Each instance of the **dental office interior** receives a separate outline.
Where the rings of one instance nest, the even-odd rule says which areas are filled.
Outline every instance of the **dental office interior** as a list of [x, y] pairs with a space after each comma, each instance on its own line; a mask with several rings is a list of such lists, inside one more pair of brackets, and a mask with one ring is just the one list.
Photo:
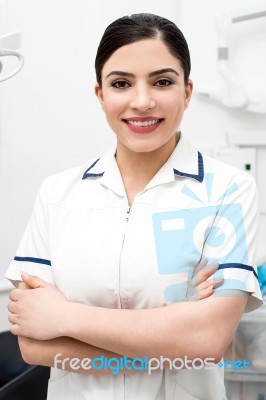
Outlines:
[[[45, 177], [80, 164], [105, 151], [113, 144], [114, 138], [104, 118], [94, 94], [95, 75], [94, 60], [98, 43], [105, 28], [111, 21], [123, 15], [141, 12], [148, 12], [160, 15], [174, 21], [185, 35], [190, 48], [192, 64], [191, 78], [194, 83], [194, 93], [189, 107], [182, 122], [181, 130], [203, 153], [238, 167], [254, 177], [258, 187], [260, 203], [259, 226], [257, 240], [257, 258], [258, 276], [263, 296], [266, 303], [266, 189], [265, 185], [266, 151], [266, 1], [244, 0], [162, 0], [127, 2], [120, 0], [65, 1], [0, 0], [0, 228], [0, 298], [1, 302], [0, 325], [0, 398], [13, 400], [25, 398], [1, 394], [2, 389], [24, 375], [24, 384], [35, 367], [20, 365], [15, 338], [8, 334], [9, 324], [7, 317], [8, 293], [12, 286], [3, 276], [14, 254], [31, 213], [35, 196], [40, 184]], [[253, 312], [244, 314], [228, 352], [227, 358], [234, 360], [248, 360], [249, 368], [238, 368], [233, 362], [224, 370], [228, 400], [266, 400], [266, 304]], [[8, 363], [15, 368], [6, 372]], [[36, 380], [44, 378], [38, 375]]]

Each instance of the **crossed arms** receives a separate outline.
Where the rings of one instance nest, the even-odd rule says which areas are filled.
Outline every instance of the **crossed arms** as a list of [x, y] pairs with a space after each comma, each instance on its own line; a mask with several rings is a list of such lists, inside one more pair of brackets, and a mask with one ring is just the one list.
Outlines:
[[[199, 280], [202, 287], [200, 293], [203, 293], [201, 301], [175, 303], [165, 307], [135, 310], [108, 309], [70, 302], [53, 286], [36, 277], [30, 276], [24, 276], [19, 288], [11, 291], [9, 305], [11, 328], [12, 333], [19, 336], [19, 342], [22, 355], [26, 363], [50, 366], [54, 366], [54, 358], [57, 353], [62, 353], [62, 358], [93, 358], [103, 356], [107, 358], [126, 356], [132, 358], [148, 356], [150, 358], [163, 356], [172, 359], [186, 356], [191, 359], [213, 357], [215, 362], [219, 362], [232, 339], [246, 305], [248, 294], [237, 290], [229, 296], [213, 297], [213, 291], [204, 287], [207, 275], [203, 272]], [[78, 373], [110, 375], [111, 371], [84, 370], [80, 369]], [[64, 369], [74, 371], [66, 364]], [[121, 373], [131, 373], [125, 370]]]

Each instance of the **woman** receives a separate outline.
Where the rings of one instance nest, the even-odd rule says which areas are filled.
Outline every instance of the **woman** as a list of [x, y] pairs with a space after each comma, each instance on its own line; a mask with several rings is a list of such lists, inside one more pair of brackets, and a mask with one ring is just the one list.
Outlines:
[[[209, 399], [226, 400], [222, 369], [217, 365], [233, 337], [243, 311], [254, 309], [262, 303], [255, 270], [254, 251], [256, 212], [256, 191], [253, 179], [243, 172], [200, 154], [178, 130], [192, 93], [189, 51], [184, 36], [172, 22], [151, 14], [138, 14], [119, 19], [108, 26], [99, 45], [95, 63], [97, 79], [95, 91], [110, 126], [116, 135], [117, 143], [110, 151], [82, 166], [46, 179], [40, 190], [32, 217], [15, 258], [5, 275], [15, 283], [22, 280], [19, 287], [11, 292], [9, 308], [12, 333], [19, 336], [20, 347], [25, 360], [30, 363], [57, 366], [52, 370], [47, 399]], [[124, 356], [136, 361], [135, 368], [124, 363], [116, 375], [101, 365], [101, 356], [114, 361]], [[187, 287], [199, 290], [201, 301], [187, 302]], [[88, 370], [78, 362], [86, 357], [99, 359], [99, 363]], [[213, 273], [224, 284], [214, 293], [208, 277]], [[220, 264], [216, 273], [217, 264], [197, 274], [204, 258]], [[144, 357], [156, 359], [149, 366], [155, 370], [150, 374], [142, 369]], [[161, 370], [157, 361], [161, 356], [168, 359]], [[171, 360], [178, 360], [178, 365], [171, 368]]]

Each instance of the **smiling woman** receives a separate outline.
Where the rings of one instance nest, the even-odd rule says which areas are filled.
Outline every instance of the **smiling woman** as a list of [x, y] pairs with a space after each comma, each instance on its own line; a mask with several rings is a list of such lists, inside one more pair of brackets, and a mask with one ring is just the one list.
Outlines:
[[140, 152], [153, 152], [162, 154], [164, 158], [153, 157], [157, 162], [155, 168], [159, 169], [172, 152], [176, 144], [176, 131], [182, 119], [184, 111], [187, 107], [192, 93], [192, 83], [189, 79], [186, 84], [181, 61], [169, 51], [168, 47], [157, 34], [156, 38], [146, 39], [119, 47], [105, 63], [101, 75], [103, 80], [97, 83], [95, 90], [110, 125], [117, 136], [117, 155], [119, 159], [119, 151], [123, 152], [122, 148], [126, 147], [127, 151]]
[[[12, 333], [19, 336], [20, 349], [26, 362], [52, 366], [47, 400], [133, 399], [150, 400], [226, 400], [222, 369], [219, 362], [231, 340], [244, 310], [249, 311], [259, 306], [261, 301], [254, 256], [257, 207], [256, 187], [252, 178], [243, 172], [204, 156], [198, 152], [178, 129], [190, 101], [193, 85], [189, 78], [190, 62], [188, 46], [182, 32], [170, 21], [152, 14], [138, 14], [116, 20], [106, 30], [100, 43], [95, 61], [97, 82], [95, 92], [111, 128], [116, 136], [116, 145], [106, 153], [81, 166], [46, 179], [39, 191], [32, 216], [16, 255], [5, 276], [19, 287], [10, 292], [9, 317]], [[100, 360], [124, 362], [117, 375], [112, 375], [112, 368], [74, 368], [82, 359]], [[126, 367], [146, 359], [152, 373]], [[180, 370], [171, 368], [176, 359], [187, 367]], [[163, 358], [165, 362], [160, 370], [154, 363]]]

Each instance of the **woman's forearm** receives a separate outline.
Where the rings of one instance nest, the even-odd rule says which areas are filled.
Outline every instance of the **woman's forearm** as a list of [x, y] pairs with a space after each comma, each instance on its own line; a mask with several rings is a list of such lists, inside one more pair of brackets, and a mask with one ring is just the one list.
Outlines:
[[[76, 303], [68, 303], [66, 317], [60, 326], [61, 334], [71, 337], [101, 348], [133, 358], [147, 356], [150, 358], [164, 356], [172, 359], [186, 355], [200, 356], [201, 348], [204, 354], [204, 346], [199, 345], [204, 343], [209, 328], [202, 322], [202, 327], [196, 317], [192, 322], [192, 317], [199, 303], [181, 303], [161, 308], [132, 310], [116, 309], [109, 309], [97, 307], [92, 307]], [[189, 333], [188, 324], [191, 323], [191, 330]], [[194, 351], [196, 346], [198, 350], [196, 355]], [[173, 323], [176, 319], [177, 323]]]
[[[80, 368], [77, 368], [77, 365], [73, 364], [71, 360], [78, 359], [81, 361], [85, 359], [92, 359], [103, 357], [109, 360], [112, 358], [120, 359], [121, 355], [99, 348], [93, 346], [73, 338], [64, 336], [49, 340], [38, 340], [22, 336], [18, 336], [19, 347], [23, 358], [26, 363], [35, 365], [39, 365], [56, 368], [80, 374], [93, 375], [110, 375], [114, 373], [114, 368], [103, 369], [88, 368], [89, 364], [85, 369], [81, 366], [86, 364], [79, 363]], [[115, 374], [130, 374], [141, 373], [140, 371], [128, 368], [124, 368]], [[19, 282], [19, 289], [29, 289], [30, 287], [23, 282]]]
[[242, 297], [228, 297], [228, 291], [224, 291], [224, 297], [211, 296], [201, 301], [175, 303], [165, 307], [135, 310], [102, 308], [68, 301], [54, 286], [43, 281], [36, 277], [28, 276], [26, 281], [35, 290], [24, 290], [16, 289], [10, 292], [9, 315], [9, 321], [13, 324], [10, 331], [17, 335], [28, 337], [39, 340], [47, 340], [67, 336], [95, 347], [133, 359], [139, 357], [158, 358], [162, 356], [172, 359], [186, 356], [190, 359], [201, 358], [214, 358], [218, 363], [231, 341], [239, 322], [247, 301], [247, 293]]
[[75, 303], [69, 303], [67, 307], [67, 316], [61, 326], [62, 334], [104, 349], [133, 358], [146, 356], [150, 358], [164, 356], [172, 359], [186, 356], [192, 359], [199, 357], [203, 359], [209, 357], [214, 358], [218, 363], [230, 343], [237, 327], [247, 300], [247, 296], [238, 298], [226, 297], [216, 298], [212, 297], [198, 302], [176, 303], [166, 307], [150, 309], [132, 310], [122, 310], [93, 307]]
[[[97, 358], [108, 360], [112, 358], [120, 359], [121, 355], [103, 349], [97, 348], [88, 344], [69, 337], [62, 337], [54, 339], [42, 341], [21, 336], [19, 336], [18, 339], [21, 352], [23, 358], [26, 363], [36, 365], [41, 365], [49, 367], [52, 367], [80, 374], [93, 375], [107, 375], [116, 374], [132, 374], [141, 373], [141, 371], [134, 369], [130, 369], [130, 364], [129, 366], [118, 371], [113, 362], [108, 368], [95, 369], [88, 360], [88, 359], [92, 360]], [[98, 367], [101, 359], [95, 363]]]

